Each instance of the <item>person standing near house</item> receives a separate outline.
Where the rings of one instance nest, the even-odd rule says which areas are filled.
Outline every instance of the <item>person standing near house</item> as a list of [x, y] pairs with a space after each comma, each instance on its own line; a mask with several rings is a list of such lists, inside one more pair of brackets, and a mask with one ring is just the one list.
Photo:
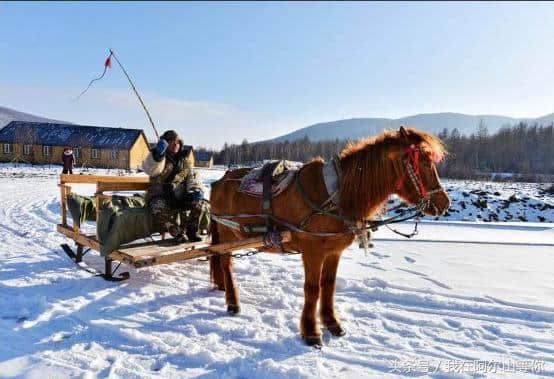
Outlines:
[[63, 152], [62, 155], [63, 169], [62, 174], [73, 174], [73, 167], [75, 163], [75, 157], [71, 148], [70, 147], [66, 147]]
[[182, 141], [174, 130], [168, 130], [162, 134], [157, 144], [150, 152], [142, 163], [142, 169], [150, 176], [150, 183], [146, 195], [147, 205], [161, 230], [166, 230], [179, 242], [197, 242], [202, 240], [198, 233], [199, 229], [207, 229], [207, 225], [199, 225], [201, 220], [207, 220], [206, 214], [209, 210], [209, 203], [205, 200], [201, 182], [191, 163], [186, 156]]

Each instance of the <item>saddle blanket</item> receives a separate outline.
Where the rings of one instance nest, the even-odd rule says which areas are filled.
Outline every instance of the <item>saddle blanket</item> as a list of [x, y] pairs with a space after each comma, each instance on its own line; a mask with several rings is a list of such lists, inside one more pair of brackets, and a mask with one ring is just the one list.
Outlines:
[[[238, 191], [250, 195], [262, 197], [263, 191], [263, 181], [259, 181], [261, 174], [262, 167], [251, 170], [246, 176], [244, 176], [240, 184]], [[292, 170], [286, 170], [282, 173], [274, 177], [272, 183], [272, 198], [283, 192], [292, 182], [297, 171], [296, 168]]]

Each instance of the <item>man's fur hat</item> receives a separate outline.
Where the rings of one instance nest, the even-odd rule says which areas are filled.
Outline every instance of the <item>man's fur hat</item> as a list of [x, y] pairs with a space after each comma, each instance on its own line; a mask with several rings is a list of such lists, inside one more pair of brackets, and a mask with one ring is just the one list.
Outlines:
[[166, 140], [168, 142], [177, 141], [181, 140], [180, 139], [176, 131], [172, 130], [168, 130], [164, 132], [160, 138], [162, 138]]

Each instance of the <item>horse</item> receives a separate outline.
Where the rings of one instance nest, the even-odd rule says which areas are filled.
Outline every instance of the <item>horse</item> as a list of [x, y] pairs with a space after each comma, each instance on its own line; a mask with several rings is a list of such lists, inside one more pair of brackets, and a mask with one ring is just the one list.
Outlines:
[[[272, 200], [272, 216], [279, 231], [290, 230], [293, 237], [282, 245], [283, 250], [301, 253], [305, 275], [304, 288], [304, 304], [300, 321], [301, 338], [309, 345], [322, 346], [321, 329], [316, 317], [317, 304], [319, 300], [321, 324], [334, 336], [344, 336], [345, 332], [334, 309], [334, 297], [338, 264], [343, 250], [352, 244], [358, 232], [362, 232], [364, 223], [382, 209], [390, 195], [396, 194], [408, 204], [418, 204], [423, 213], [434, 216], [442, 215], [450, 206], [450, 199], [440, 183], [436, 167], [447, 152], [442, 142], [431, 134], [412, 128], [400, 127], [398, 131], [386, 130], [377, 136], [348, 144], [341, 153], [334, 158], [336, 166], [338, 203], [333, 211], [323, 210], [325, 203], [331, 204], [323, 173], [324, 160], [320, 158], [315, 158], [301, 167], [296, 174], [293, 184]], [[244, 216], [233, 219], [241, 225], [260, 223], [261, 199], [238, 191], [240, 181], [251, 169], [242, 168], [227, 171], [222, 178], [212, 184], [210, 200], [213, 215]], [[232, 256], [228, 254], [210, 256], [211, 281], [219, 289], [225, 291], [227, 310], [231, 315], [240, 312], [239, 296], [232, 274]], [[213, 221], [210, 229], [212, 243], [235, 241], [256, 236]], [[258, 251], [273, 252], [280, 250], [273, 247], [262, 247]]]

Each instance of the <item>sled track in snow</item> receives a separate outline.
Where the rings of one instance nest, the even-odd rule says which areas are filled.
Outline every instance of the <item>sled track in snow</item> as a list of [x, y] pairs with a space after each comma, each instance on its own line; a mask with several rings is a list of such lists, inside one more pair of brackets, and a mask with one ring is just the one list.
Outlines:
[[[445, 368], [445, 362], [479, 360], [540, 360], [547, 364], [539, 376], [554, 376], [554, 304], [549, 300], [554, 291], [551, 281], [541, 282], [534, 277], [548, 277], [552, 243], [548, 241], [548, 226], [538, 228], [522, 225], [425, 222], [420, 225], [420, 235], [411, 241], [394, 239], [380, 231], [375, 234], [375, 248], [366, 256], [355, 244], [345, 252], [339, 268], [336, 296], [337, 312], [348, 335], [336, 339], [323, 329], [324, 348], [320, 351], [304, 346], [298, 334], [298, 324], [303, 302], [303, 271], [300, 257], [263, 254], [235, 261], [236, 282], [240, 288], [242, 313], [234, 318], [227, 315], [222, 293], [210, 290], [206, 262], [191, 261], [131, 271], [131, 280], [122, 284], [109, 283], [76, 269], [58, 247], [68, 240], [54, 232], [59, 218], [57, 175], [45, 178], [0, 178], [0, 183], [6, 190], [0, 196], [0, 325], [0, 341], [10, 341], [9, 346], [0, 346], [0, 371], [6, 361], [22, 367], [21, 375], [54, 372], [60, 377], [80, 376], [117, 377], [181, 377], [185, 376], [270, 378], [343, 377], [382, 377], [390, 373], [395, 363], [416, 360], [429, 363], [430, 371], [414, 367], [409, 376], [431, 375], [438, 364], [437, 377], [452, 375]], [[84, 258], [92, 265], [102, 267], [102, 259], [93, 252]], [[467, 239], [446, 233], [444, 228], [467, 234]], [[480, 241], [476, 233], [491, 233], [490, 241]], [[516, 233], [522, 233], [529, 243], [515, 241]], [[206, 182], [216, 179], [214, 172], [206, 170]], [[487, 281], [483, 272], [498, 278]], [[545, 264], [531, 264], [540, 257]]]

